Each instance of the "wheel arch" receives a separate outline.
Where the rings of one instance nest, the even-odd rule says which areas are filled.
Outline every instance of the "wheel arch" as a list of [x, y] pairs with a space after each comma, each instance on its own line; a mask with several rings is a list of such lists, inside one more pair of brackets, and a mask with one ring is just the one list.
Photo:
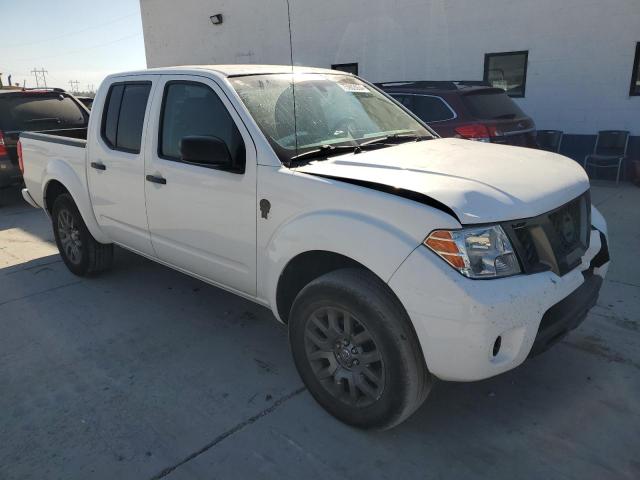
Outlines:
[[45, 210], [51, 215], [54, 203], [58, 196], [67, 193], [73, 197], [67, 188], [58, 180], [52, 178], [45, 186], [43, 194], [43, 205]]
[[300, 253], [291, 259], [283, 269], [278, 280], [276, 291], [276, 308], [278, 315], [283, 322], [287, 323], [292, 304], [299, 292], [312, 281], [327, 273], [344, 268], [362, 268], [374, 274], [370, 269], [353, 259], [341, 254], [324, 250], [313, 250]]
[[43, 176], [42, 189], [43, 206], [49, 215], [51, 215], [54, 201], [60, 194], [67, 193], [71, 196], [79, 211], [89, 231], [96, 240], [101, 243], [111, 243], [111, 240], [104, 233], [96, 221], [91, 204], [85, 177], [81, 179], [71, 166], [64, 161], [60, 160], [52, 160], [47, 166]]
[[412, 327], [412, 322], [402, 302], [390, 286], [377, 274], [365, 265], [345, 255], [331, 251], [323, 250], [312, 250], [298, 254], [290, 260], [282, 271], [277, 283], [276, 292], [276, 304], [275, 308], [281, 321], [286, 324], [288, 323], [290, 310], [297, 295], [303, 288], [314, 280], [325, 274], [338, 270], [348, 268], [358, 268], [367, 272], [376, 278], [392, 296], [407, 316]]

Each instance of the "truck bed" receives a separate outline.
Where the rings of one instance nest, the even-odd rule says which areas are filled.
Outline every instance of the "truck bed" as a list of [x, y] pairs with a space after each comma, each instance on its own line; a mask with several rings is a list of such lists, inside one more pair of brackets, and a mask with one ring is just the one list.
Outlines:
[[19, 135], [21, 139], [33, 139], [46, 142], [50, 142], [84, 148], [86, 146], [87, 132], [87, 128], [75, 128], [73, 129], [60, 129], [37, 132], [23, 132]]
[[44, 196], [44, 190], [49, 179], [54, 171], [63, 172], [68, 176], [69, 185], [73, 185], [77, 189], [76, 193], [88, 199], [86, 183], [86, 146], [87, 129], [82, 127], [77, 129], [64, 129], [39, 132], [24, 132], [20, 134], [20, 142], [22, 146], [22, 155], [24, 163], [24, 182], [34, 203], [41, 208], [46, 208]]

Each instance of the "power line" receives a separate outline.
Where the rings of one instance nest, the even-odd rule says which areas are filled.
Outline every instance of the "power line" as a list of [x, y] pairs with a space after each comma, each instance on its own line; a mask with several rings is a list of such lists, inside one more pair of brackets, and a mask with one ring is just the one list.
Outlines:
[[35, 76], [36, 88], [40, 87], [40, 79], [42, 79], [43, 85], [46, 89], [47, 85], [46, 80], [46, 75], [48, 72], [43, 67], [39, 70], [37, 70], [34, 66], [34, 69], [29, 73], [31, 73]]
[[104, 43], [84, 48], [66, 52], [64, 53], [46, 57], [47, 58], [39, 57], [35, 57], [23, 59], [19, 59], [18, 61], [33, 61], [38, 60], [42, 61], [60, 57], [73, 54], [106, 46], [125, 40], [141, 36], [142, 34], [141, 32], [123, 37]]
[[68, 84], [69, 83], [70, 84], [72, 93], [78, 93], [79, 89], [78, 90], [79, 81], [77, 80], [69, 80]]
[[124, 19], [129, 18], [138, 14], [138, 12], [134, 12], [127, 15], [122, 16], [109, 21], [91, 26], [78, 30], [66, 33], [56, 36], [25, 43], [12, 44], [6, 45], [2, 45], [6, 48], [15, 48], [25, 46], [30, 46], [36, 44], [47, 42], [54, 40], [81, 33], [95, 29], [115, 23]]

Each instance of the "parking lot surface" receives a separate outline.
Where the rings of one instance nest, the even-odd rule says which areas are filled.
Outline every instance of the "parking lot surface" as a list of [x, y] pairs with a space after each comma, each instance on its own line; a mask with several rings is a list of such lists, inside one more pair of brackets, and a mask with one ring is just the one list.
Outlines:
[[499, 377], [469, 384], [438, 382], [423, 407], [404, 424], [388, 432], [364, 432], [345, 426], [323, 411], [304, 389], [290, 358], [286, 328], [276, 323], [269, 310], [118, 248], [114, 270], [95, 278], [81, 279], [70, 274], [58, 256], [47, 216], [23, 203], [17, 191], [0, 190], [0, 479], [213, 479], [353, 478], [640, 479], [640, 188], [605, 184], [592, 188], [592, 199], [609, 221], [613, 263], [597, 304], [581, 327], [546, 353]]

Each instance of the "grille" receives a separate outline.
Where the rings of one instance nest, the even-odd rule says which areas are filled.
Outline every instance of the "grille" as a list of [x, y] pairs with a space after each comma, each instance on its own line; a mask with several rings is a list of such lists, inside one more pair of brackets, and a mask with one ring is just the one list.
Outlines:
[[581, 260], [589, 245], [590, 231], [590, 200], [589, 192], [552, 211], [533, 218], [502, 224], [511, 240], [526, 273], [534, 273], [550, 269], [560, 276], [565, 274], [580, 264]]
[[532, 265], [539, 263], [539, 257], [530, 231], [525, 225], [517, 227], [514, 227], [514, 231], [521, 245], [520, 253], [522, 258], [522, 261], [527, 264]]

